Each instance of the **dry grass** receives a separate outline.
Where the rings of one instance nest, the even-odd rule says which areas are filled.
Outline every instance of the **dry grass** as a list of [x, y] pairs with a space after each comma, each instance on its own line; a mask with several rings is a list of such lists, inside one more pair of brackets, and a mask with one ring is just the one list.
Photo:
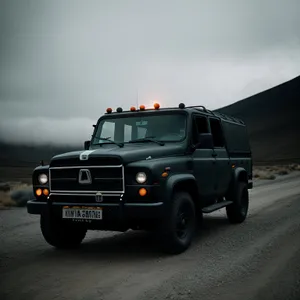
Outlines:
[[18, 205], [16, 203], [16, 202], [11, 199], [9, 192], [6, 192], [0, 191], [0, 209], [4, 209], [6, 207], [10, 207]]
[[263, 171], [265, 170], [254, 170], [253, 172], [254, 178], [268, 180], [272, 180], [276, 179], [276, 176], [267, 170]]
[[6, 191], [0, 191], [0, 209], [4, 209], [10, 207], [17, 206], [17, 203], [11, 198], [10, 193], [13, 191], [21, 190], [26, 189], [30, 186], [29, 184], [18, 182], [9, 182], [10, 187], [10, 191], [4, 192]]
[[293, 164], [289, 165], [290, 170], [295, 171], [300, 171], [300, 164]]
[[288, 165], [284, 165], [266, 166], [260, 166], [254, 167], [253, 173], [254, 177], [254, 178], [266, 180], [272, 180], [276, 179], [277, 176], [282, 176], [290, 174], [291, 172], [300, 171], [300, 165], [298, 164], [292, 164]]
[[11, 186], [11, 191], [19, 190], [24, 189], [26, 189], [31, 186], [30, 184], [21, 182], [9, 182], [10, 188]]

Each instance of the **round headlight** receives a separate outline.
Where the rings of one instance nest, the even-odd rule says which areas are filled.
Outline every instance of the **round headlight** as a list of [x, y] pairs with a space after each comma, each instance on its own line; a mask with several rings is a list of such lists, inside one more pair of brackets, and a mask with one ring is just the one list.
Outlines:
[[147, 178], [146, 174], [144, 172], [140, 172], [136, 174], [136, 181], [141, 184], [146, 182]]
[[46, 184], [48, 181], [48, 176], [45, 174], [41, 174], [38, 176], [38, 180], [40, 184]]

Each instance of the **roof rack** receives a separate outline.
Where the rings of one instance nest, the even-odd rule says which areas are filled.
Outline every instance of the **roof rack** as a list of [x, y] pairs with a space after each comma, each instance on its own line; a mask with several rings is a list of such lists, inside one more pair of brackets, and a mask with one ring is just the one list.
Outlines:
[[[154, 110], [162, 110], [175, 109], [180, 108], [178, 109], [192, 108], [212, 115], [216, 117], [220, 117], [224, 119], [225, 120], [233, 122], [242, 124], [243, 125], [245, 124], [242, 120], [216, 111], [216, 112], [209, 110], [204, 106], [203, 105], [185, 106], [185, 104], [184, 103], [180, 103], [178, 107], [172, 107], [160, 108], [160, 105], [156, 103], [156, 107], [154, 107]], [[107, 113], [109, 114], [113, 113], [129, 112], [133, 112], [144, 111], [148, 109], [142, 108], [144, 109], [140, 109], [133, 107], [129, 110], [125, 110], [125, 111], [120, 107], [118, 107], [115, 112], [111, 108], [107, 108]]]
[[237, 122], [235, 123], [245, 124], [243, 120], [242, 122], [242, 120], [232, 116], [226, 115], [222, 113], [218, 112], [216, 112], [215, 115], [218, 115], [227, 120]]
[[188, 106], [185, 108], [202, 108], [203, 111], [207, 112], [208, 111], [204, 106], [200, 105], [196, 105], [194, 106]]
[[215, 116], [219, 116], [226, 120], [231, 121], [242, 124], [244, 125], [245, 123], [240, 119], [227, 115], [224, 114], [219, 112], [214, 112], [210, 110], [206, 109], [207, 108], [201, 105], [197, 105], [193, 106], [189, 106], [185, 108], [194, 108], [200, 110], [200, 109], [205, 112], [209, 113]]

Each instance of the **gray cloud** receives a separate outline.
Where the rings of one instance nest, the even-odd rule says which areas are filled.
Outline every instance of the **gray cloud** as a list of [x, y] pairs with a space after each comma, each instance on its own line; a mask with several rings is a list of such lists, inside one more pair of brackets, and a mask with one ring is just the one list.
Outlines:
[[91, 126], [107, 107], [130, 106], [136, 104], [137, 90], [139, 93], [139, 102], [150, 106], [157, 99], [163, 106], [176, 105], [180, 102], [193, 105], [204, 104], [212, 109], [226, 105], [295, 77], [300, 74], [300, 20], [298, 16], [300, 5], [299, 0], [275, 1], [192, 1], [66, 1], [18, 1], [8, 0], [2, 2], [0, 21], [0, 138], [11, 141], [23, 139], [30, 142], [38, 140], [31, 135], [34, 128], [43, 128], [43, 139], [64, 142], [66, 135], [71, 142], [82, 141], [91, 131]]
[[77, 118], [75, 117], [63, 119], [53, 119], [38, 117], [30, 117], [32, 118], [10, 119], [6, 120], [0, 119], [0, 135], [3, 141], [15, 144], [25, 144], [29, 143], [30, 145], [49, 144], [79, 145], [83, 145], [83, 141], [90, 139], [92, 132], [94, 121], [87, 118]]

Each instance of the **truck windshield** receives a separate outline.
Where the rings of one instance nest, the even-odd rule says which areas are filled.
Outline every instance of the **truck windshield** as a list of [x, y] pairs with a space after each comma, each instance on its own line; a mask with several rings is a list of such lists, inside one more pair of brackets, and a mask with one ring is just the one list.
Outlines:
[[112, 143], [112, 141], [116, 143], [127, 143], [135, 141], [138, 142], [139, 138], [142, 142], [149, 141], [148, 137], [154, 140], [164, 142], [179, 142], [186, 138], [186, 115], [181, 113], [171, 113], [169, 114], [158, 114], [129, 116], [123, 117], [119, 116], [113, 117], [109, 117], [102, 119], [99, 123], [95, 134], [92, 140], [92, 145], [101, 144]]

